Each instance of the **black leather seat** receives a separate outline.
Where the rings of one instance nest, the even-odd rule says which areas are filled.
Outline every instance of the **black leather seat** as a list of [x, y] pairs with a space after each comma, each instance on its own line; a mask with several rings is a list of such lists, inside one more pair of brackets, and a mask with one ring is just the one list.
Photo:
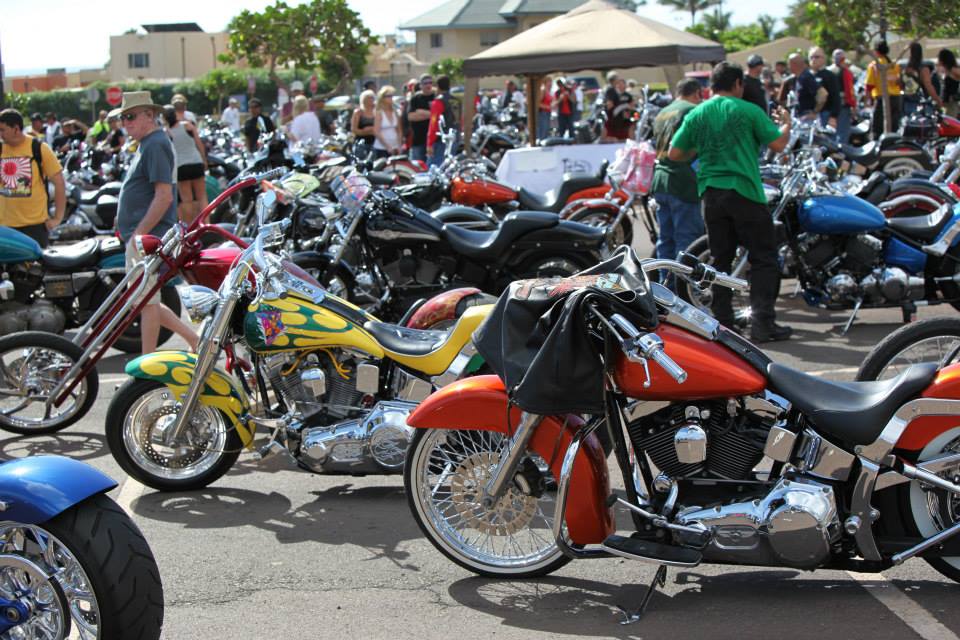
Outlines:
[[913, 365], [901, 375], [887, 381], [839, 383], [812, 376], [779, 364], [772, 363], [767, 366], [767, 377], [773, 390], [788, 400], [810, 420], [819, 430], [844, 442], [855, 445], [869, 444], [877, 439], [889, 420], [900, 407], [927, 387], [936, 375], [937, 367], [936, 363], [928, 363]]
[[80, 191], [80, 203], [85, 204], [95, 204], [100, 193], [100, 190], [94, 190], [92, 191]]
[[540, 195], [521, 187], [518, 191], [518, 201], [522, 208], [538, 211], [545, 211], [560, 212], [571, 195], [578, 191], [603, 185], [605, 180], [595, 175], [583, 174], [566, 174], [559, 188]]
[[927, 216], [896, 217], [887, 220], [888, 227], [911, 238], [928, 242], [932, 242], [953, 217], [951, 207], [942, 207]]
[[498, 228], [492, 231], [480, 231], [465, 229], [455, 224], [445, 224], [441, 230], [442, 235], [455, 251], [465, 256], [486, 262], [496, 262], [510, 247], [516, 239], [532, 231], [554, 227], [559, 223], [559, 217], [555, 213], [536, 211], [513, 212], [505, 217]]
[[449, 334], [445, 331], [421, 330], [413, 329], [394, 324], [384, 323], [376, 321], [367, 321], [362, 327], [368, 332], [386, 349], [395, 353], [412, 356], [419, 356], [428, 354], [440, 347], [446, 340]]
[[846, 144], [841, 145], [844, 154], [848, 160], [864, 165], [871, 165], [877, 162], [879, 158], [880, 146], [877, 141], [872, 141], [861, 147]]
[[61, 270], [68, 270], [76, 268], [95, 265], [98, 259], [100, 244], [98, 238], [91, 238], [74, 244], [60, 246], [44, 249], [42, 253], [42, 260], [44, 264], [52, 269]]

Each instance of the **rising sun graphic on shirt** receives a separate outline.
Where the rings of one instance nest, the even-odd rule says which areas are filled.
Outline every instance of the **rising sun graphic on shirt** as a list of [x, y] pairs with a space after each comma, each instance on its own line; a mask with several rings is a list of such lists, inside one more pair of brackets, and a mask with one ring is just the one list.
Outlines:
[[5, 195], [9, 197], [27, 197], [31, 196], [32, 178], [31, 158], [27, 157], [15, 157], [0, 159], [0, 179], [6, 191]]

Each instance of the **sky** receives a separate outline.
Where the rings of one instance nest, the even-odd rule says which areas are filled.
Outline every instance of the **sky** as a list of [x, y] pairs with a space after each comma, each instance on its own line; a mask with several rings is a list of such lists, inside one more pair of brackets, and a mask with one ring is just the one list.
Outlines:
[[[103, 67], [109, 59], [109, 35], [118, 35], [142, 24], [174, 22], [196, 22], [206, 31], [222, 31], [232, 16], [244, 9], [259, 10], [274, 2], [270, 0], [180, 0], [146, 1], [129, 0], [125, 2], [94, 0], [0, 0], [0, 57], [8, 76], [42, 72], [49, 68], [65, 67], [71, 69]], [[348, 0], [348, 4], [356, 11], [375, 34], [395, 33], [400, 23], [442, 4], [443, 0], [418, 0], [414, 2], [397, 2], [393, 0]], [[641, 14], [679, 28], [689, 27], [689, 13], [675, 11], [648, 0], [648, 5], [638, 10]], [[758, 0], [724, 0], [724, 10], [733, 12], [733, 24], [754, 22], [757, 14]], [[763, 11], [781, 19], [786, 14], [786, 1], [763, 6]], [[288, 0], [289, 5], [301, 4], [298, 0]]]

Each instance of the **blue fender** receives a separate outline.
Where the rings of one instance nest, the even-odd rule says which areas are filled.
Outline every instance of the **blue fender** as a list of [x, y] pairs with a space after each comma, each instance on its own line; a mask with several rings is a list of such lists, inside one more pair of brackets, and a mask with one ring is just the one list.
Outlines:
[[39, 524], [45, 522], [90, 497], [113, 489], [118, 484], [109, 477], [89, 465], [69, 458], [57, 456], [34, 456], [0, 463], [0, 500], [8, 506], [0, 514], [0, 520], [10, 520], [27, 524]]

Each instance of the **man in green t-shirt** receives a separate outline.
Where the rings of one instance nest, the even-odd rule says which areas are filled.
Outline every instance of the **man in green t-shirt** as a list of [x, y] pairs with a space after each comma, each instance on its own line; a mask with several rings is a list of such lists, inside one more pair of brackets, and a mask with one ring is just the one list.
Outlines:
[[674, 260], [677, 255], [705, 233], [697, 186], [697, 179], [690, 162], [674, 162], [667, 157], [671, 140], [681, 124], [685, 116], [702, 102], [700, 82], [692, 77], [679, 81], [676, 90], [677, 98], [656, 116], [653, 129], [657, 158], [651, 190], [657, 205], [657, 218], [659, 230], [656, 251], [657, 258]]
[[[776, 152], [784, 149], [790, 136], [790, 115], [781, 108], [775, 114], [782, 126], [778, 128], [759, 107], [742, 99], [743, 87], [743, 69], [738, 65], [722, 61], [712, 70], [711, 83], [714, 97], [688, 113], [673, 140], [667, 157], [676, 162], [688, 161], [696, 156], [699, 160], [697, 180], [714, 265], [719, 271], [729, 272], [739, 244], [747, 248], [750, 267], [751, 338], [758, 342], [788, 339], [791, 328], [775, 324], [774, 306], [779, 290], [779, 273], [775, 232], [766, 203], [758, 166], [758, 148], [764, 144]], [[734, 321], [730, 290], [714, 286], [712, 310], [721, 323], [732, 327]]]

